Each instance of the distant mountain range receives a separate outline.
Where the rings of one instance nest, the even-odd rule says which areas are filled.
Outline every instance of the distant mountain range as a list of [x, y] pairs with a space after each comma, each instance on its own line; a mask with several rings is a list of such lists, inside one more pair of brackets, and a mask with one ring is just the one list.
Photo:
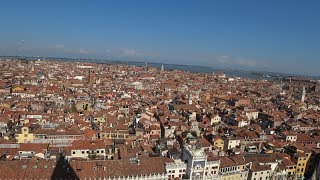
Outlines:
[[133, 61], [126, 61], [107, 59], [98, 59], [76, 58], [54, 57], [31, 57], [9, 56], [0, 56], [0, 59], [14, 59], [35, 60], [39, 60], [37, 59], [44, 60], [64, 61], [81, 62], [90, 62], [108, 64], [123, 64], [139, 66], [145, 66], [146, 64], [150, 67], [160, 68], [163, 63], [165, 70], [177, 70], [193, 72], [200, 73], [205, 73], [210, 74], [216, 72], [222, 72], [229, 76], [235, 76], [247, 78], [258, 79], [273, 79], [293, 77], [299, 78], [316, 79], [320, 79], [320, 77], [309, 76], [303, 75], [283, 73], [268, 72], [260, 71], [252, 71], [236, 69], [230, 69], [228, 68], [224, 69], [211, 67], [191, 65], [170, 64], [164, 63], [151, 62]]

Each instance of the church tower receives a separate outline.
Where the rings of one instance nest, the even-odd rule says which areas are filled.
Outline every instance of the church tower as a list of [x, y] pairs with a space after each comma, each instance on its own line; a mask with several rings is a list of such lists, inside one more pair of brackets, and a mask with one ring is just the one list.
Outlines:
[[145, 61], [145, 70], [148, 71], [149, 70], [148, 63], [149, 62]]
[[188, 96], [188, 104], [191, 105], [192, 103], [192, 95], [190, 93]]
[[303, 86], [303, 88], [301, 96], [301, 101], [304, 102], [305, 101], [305, 97], [306, 93], [305, 86]]
[[164, 65], [162, 63], [161, 67], [161, 71], [164, 71]]

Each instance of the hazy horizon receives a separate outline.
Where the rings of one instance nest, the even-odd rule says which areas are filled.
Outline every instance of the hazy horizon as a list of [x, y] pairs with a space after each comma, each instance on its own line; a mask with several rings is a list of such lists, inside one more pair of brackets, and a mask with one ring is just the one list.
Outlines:
[[85, 1], [38, 1], [32, 0], [15, 2], [7, 1], [3, 2], [0, 14], [0, 19], [3, 25], [0, 31], [0, 55], [73, 57], [80, 58], [110, 58], [122, 61], [147, 61], [161, 63], [195, 65], [211, 67], [289, 73], [316, 76], [320, 76], [320, 20], [319, 1], [313, 0], [305, 2], [293, 0], [275, 1], [256, 1], [252, 0], [244, 1], [192, 1], [186, 0], [166, 1], [97, 1], [93, 2]]

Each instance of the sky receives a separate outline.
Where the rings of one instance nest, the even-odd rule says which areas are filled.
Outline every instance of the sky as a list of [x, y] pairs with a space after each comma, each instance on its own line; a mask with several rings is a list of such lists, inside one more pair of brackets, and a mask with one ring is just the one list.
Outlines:
[[206, 66], [217, 68], [229, 68], [249, 70], [259, 70], [320, 76], [320, 0], [314, 0], [218, 0], [97, 0], [93, 1], [71, 0], [38, 1], [34, 0], [15, 0], [13, 1], [2, 1], [0, 9], [0, 55], [73, 57], [80, 58], [99, 58], [126, 61], [143, 61]]

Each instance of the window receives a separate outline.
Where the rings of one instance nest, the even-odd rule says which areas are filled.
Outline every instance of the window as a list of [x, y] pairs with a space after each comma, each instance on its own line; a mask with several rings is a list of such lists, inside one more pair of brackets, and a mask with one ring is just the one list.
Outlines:
[[99, 153], [99, 150], [96, 152]]
[[82, 151], [82, 154], [84, 154], [84, 151]]
[[75, 151], [73, 151], [72, 154], [75, 154]]

